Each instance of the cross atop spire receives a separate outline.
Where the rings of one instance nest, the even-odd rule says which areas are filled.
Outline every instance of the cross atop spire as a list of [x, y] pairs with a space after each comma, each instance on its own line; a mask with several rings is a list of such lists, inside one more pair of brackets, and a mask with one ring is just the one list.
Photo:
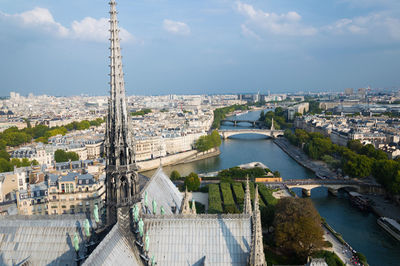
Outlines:
[[138, 186], [138, 179], [132, 140], [132, 133], [130, 129], [130, 116], [129, 118], [125, 94], [124, 77], [121, 52], [116, 6], [115, 0], [110, 0], [109, 4], [110, 6], [110, 65], [110, 94], [106, 130], [105, 146], [107, 158], [106, 175], [106, 182], [107, 190], [106, 195], [108, 224], [112, 224], [116, 222], [117, 214], [116, 208], [125, 205], [131, 204], [138, 196], [139, 189]]

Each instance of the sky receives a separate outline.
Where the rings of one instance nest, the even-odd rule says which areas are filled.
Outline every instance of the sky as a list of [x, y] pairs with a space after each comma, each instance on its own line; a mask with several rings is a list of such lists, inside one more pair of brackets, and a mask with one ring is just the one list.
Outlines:
[[[117, 0], [121, 32], [123, 60], [127, 95], [197, 94], [255, 92], [340, 91], [348, 87], [394, 88], [400, 87], [400, 0], [394, 0], [228, 0]], [[29, 93], [62, 96], [86, 94], [91, 95], [108, 95], [108, 45], [108, 0], [0, 0], [0, 96], [8, 95], [11, 90], [25, 95]]]

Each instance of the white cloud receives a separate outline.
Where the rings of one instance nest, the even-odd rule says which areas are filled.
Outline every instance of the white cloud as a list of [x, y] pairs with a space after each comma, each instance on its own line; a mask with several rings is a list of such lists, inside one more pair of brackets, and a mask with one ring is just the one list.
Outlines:
[[[247, 30], [251, 30], [252, 33], [259, 32], [270, 33], [278, 35], [301, 36], [309, 36], [317, 34], [317, 29], [313, 27], [304, 25], [301, 22], [301, 17], [298, 13], [293, 11], [279, 15], [279, 14], [265, 12], [260, 9], [255, 9], [252, 5], [243, 3], [239, 1], [236, 4], [236, 8], [239, 13], [245, 16], [247, 20], [242, 26], [242, 32], [247, 32]], [[248, 29], [245, 31], [243, 29]]]
[[69, 34], [69, 30], [60, 24], [55, 21], [52, 15], [49, 10], [44, 8], [37, 7], [33, 9], [22, 13], [11, 15], [9, 14], [1, 13], [1, 16], [7, 19], [11, 22], [21, 27], [37, 29], [60, 37], [64, 37]]
[[173, 34], [182, 35], [189, 35], [191, 31], [189, 27], [186, 23], [178, 21], [168, 20], [170, 19], [164, 19], [163, 24], [163, 28], [168, 32]]
[[257, 39], [257, 40], [261, 40], [261, 37], [247, 27], [246, 25], [242, 24], [241, 26], [242, 34], [245, 36], [251, 37]]
[[[37, 7], [33, 9], [22, 13], [9, 15], [11, 14], [0, 13], [0, 18], [2, 17], [9, 22], [14, 24], [20, 27], [45, 32], [54, 36], [61, 38], [77, 39], [87, 41], [105, 42], [108, 41], [109, 35], [109, 23], [107, 18], [96, 19], [88, 16], [80, 21], [73, 21], [70, 27], [68, 28], [57, 22], [55, 20], [49, 9]], [[123, 41], [127, 41], [134, 40], [134, 37], [126, 30], [120, 27], [120, 36]]]
[[[91, 17], [87, 17], [80, 21], [73, 21], [71, 27], [71, 37], [83, 40], [97, 41], [100, 42], [107, 41], [109, 37], [109, 21], [105, 18], [95, 19]], [[121, 40], [126, 41], [133, 40], [133, 36], [126, 30], [120, 27], [120, 36]]]
[[400, 19], [392, 17], [382, 12], [380, 13], [373, 13], [366, 16], [361, 16], [350, 19], [343, 19], [339, 20], [332, 24], [324, 28], [328, 33], [341, 34], [364, 35], [374, 37], [388, 37], [395, 40], [400, 40]]

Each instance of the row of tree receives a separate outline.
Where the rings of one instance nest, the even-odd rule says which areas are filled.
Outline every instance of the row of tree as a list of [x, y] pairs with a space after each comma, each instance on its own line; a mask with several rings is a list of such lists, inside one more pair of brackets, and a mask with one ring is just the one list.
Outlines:
[[[65, 135], [68, 131], [75, 130], [82, 130], [90, 128], [92, 126], [98, 126], [102, 124], [104, 120], [100, 118], [91, 121], [85, 120], [78, 122], [73, 122], [61, 127], [54, 127], [50, 128], [47, 126], [39, 124], [33, 127], [31, 126], [30, 121], [26, 118], [27, 127], [23, 129], [19, 129], [16, 127], [12, 127], [7, 129], [0, 133], [0, 172], [4, 172], [13, 170], [14, 165], [20, 167], [16, 160], [10, 160], [10, 154], [6, 151], [6, 147], [16, 147], [26, 143], [30, 143], [33, 139], [37, 142], [47, 143], [49, 138], [58, 134]], [[33, 164], [37, 164], [36, 160], [31, 162], [28, 160], [23, 163], [21, 162], [21, 166], [27, 166]]]
[[17, 159], [19, 158], [14, 158], [10, 160], [7, 160], [3, 158], [0, 158], [0, 173], [3, 172], [9, 172], [13, 170], [15, 166], [16, 168], [23, 167], [34, 165], [38, 165], [39, 163], [35, 160], [29, 161], [29, 159], [27, 158]]
[[280, 107], [276, 107], [274, 111], [269, 111], [265, 113], [264, 111], [261, 111], [260, 116], [258, 120], [264, 122], [266, 127], [270, 128], [272, 124], [272, 118], [274, 121], [274, 126], [276, 130], [282, 129], [291, 128], [292, 124], [287, 122], [284, 109]]
[[363, 145], [357, 140], [353, 140], [349, 141], [347, 147], [333, 144], [330, 139], [319, 133], [310, 133], [300, 129], [296, 129], [294, 134], [291, 130], [285, 130], [285, 137], [293, 144], [303, 148], [305, 152], [310, 158], [323, 160], [332, 166], [336, 168], [340, 167], [345, 175], [355, 178], [363, 178], [371, 175], [389, 191], [394, 194], [400, 194], [400, 159], [393, 160], [389, 159], [386, 153], [381, 150], [377, 149], [371, 144]]
[[216, 148], [220, 146], [222, 142], [219, 134], [218, 131], [214, 130], [210, 135], [205, 135], [200, 137], [195, 143], [195, 149], [201, 152], [207, 151], [213, 148]]
[[221, 121], [227, 117], [225, 116], [229, 113], [231, 113], [237, 110], [247, 110], [250, 108], [246, 105], [234, 105], [230, 106], [221, 108], [218, 108], [213, 111], [214, 115], [214, 119], [212, 124], [212, 128], [216, 129], [220, 127]]
[[54, 158], [56, 162], [68, 162], [69, 160], [73, 161], [77, 161], [79, 160], [79, 156], [77, 153], [73, 152], [67, 152], [63, 150], [59, 149], [57, 150], [56, 150], [54, 154]]
[[131, 112], [131, 116], [142, 116], [152, 112], [152, 110], [147, 108], [145, 108], [138, 111], [134, 112]]

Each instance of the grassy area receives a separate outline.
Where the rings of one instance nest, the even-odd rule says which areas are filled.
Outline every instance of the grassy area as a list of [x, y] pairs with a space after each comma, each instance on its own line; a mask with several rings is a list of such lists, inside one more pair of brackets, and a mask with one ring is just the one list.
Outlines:
[[260, 184], [259, 187], [259, 192], [264, 201], [269, 205], [276, 205], [278, 201], [272, 194], [274, 191], [273, 189], [268, 188], [264, 185]]
[[273, 250], [264, 247], [264, 252], [267, 265], [267, 266], [280, 265], [285, 265], [302, 264], [292, 258], [287, 257], [283, 255], [275, 253]]
[[324, 258], [328, 266], [345, 266], [345, 265], [339, 257], [334, 253], [329, 251], [323, 250], [322, 250], [313, 254], [313, 257], [316, 258]]
[[229, 213], [238, 213], [239, 211], [236, 206], [233, 196], [231, 187], [230, 183], [220, 183], [220, 186], [222, 194], [224, 206], [224, 212]]
[[219, 185], [217, 184], [211, 184], [207, 187], [209, 187], [209, 206], [208, 213], [222, 213], [223, 211], [221, 198], [220, 194]]
[[243, 210], [244, 198], [245, 193], [243, 188], [242, 183], [232, 183], [232, 187], [236, 200], [236, 201], [239, 206], [241, 212]]

